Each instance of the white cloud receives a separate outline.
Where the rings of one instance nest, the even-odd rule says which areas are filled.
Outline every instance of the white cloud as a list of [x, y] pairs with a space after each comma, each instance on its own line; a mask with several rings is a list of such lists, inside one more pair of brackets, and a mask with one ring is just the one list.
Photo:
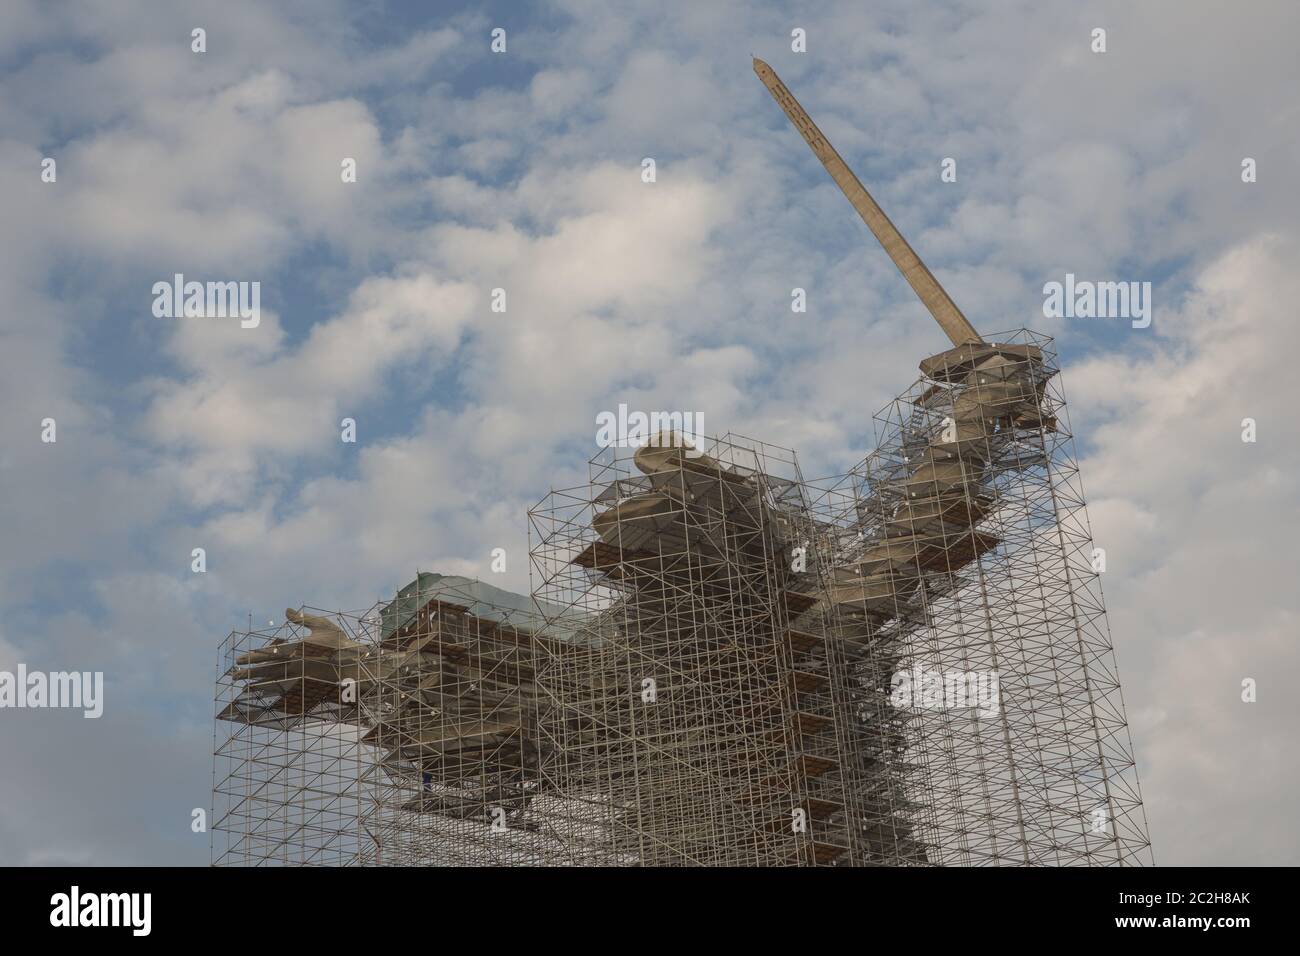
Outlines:
[[[485, 574], [491, 547], [508, 548], [507, 587], [526, 589], [524, 511], [551, 486], [582, 481], [596, 412], [624, 402], [703, 411], [708, 425], [797, 448], [808, 476], [848, 466], [870, 441], [872, 413], [913, 379], [918, 359], [943, 347], [942, 337], [749, 71], [750, 51], [771, 59], [981, 329], [1039, 326], [1044, 271], [1165, 279], [1154, 327], [1108, 343], [1069, 322], [1057, 324], [1097, 541], [1109, 550], [1108, 598], [1160, 862], [1297, 860], [1285, 735], [1296, 723], [1281, 682], [1295, 671], [1291, 549], [1297, 469], [1288, 358], [1295, 350], [1297, 196], [1282, 172], [1298, 164], [1287, 99], [1296, 74], [1283, 5], [1248, 16], [1157, 3], [1109, 11], [1113, 55], [1087, 55], [1083, 16], [1028, 3], [1012, 8], [837, 4], [805, 15], [811, 53], [789, 56], [786, 14], [729, 3], [644, 11], [571, 1], [557, 7], [572, 20], [511, 35], [511, 50], [538, 71], [512, 88], [492, 74], [482, 18], [460, 17], [375, 48], [345, 3], [323, 10], [230, 2], [207, 12], [210, 54], [188, 52], [191, 7], [79, 4], [52, 14], [11, 3], [0, 22], [1, 124], [4, 311], [0, 473], [13, 493], [0, 506], [8, 546], [0, 554], [0, 595], [24, 605], [14, 648], [120, 656], [168, 679], [97, 738], [61, 731], [57, 743], [80, 772], [132, 771], [67, 839], [54, 838], [71, 780], [23, 737], [0, 757], [26, 775], [0, 799], [0, 854], [7, 858], [124, 860], [201, 859], [206, 851], [154, 833], [113, 834], [119, 807], [135, 801], [182, 820], [205, 799], [207, 729], [167, 726], [174, 691], [205, 718], [214, 644], [246, 609], [367, 604], [423, 569]], [[151, 318], [149, 286], [176, 270], [190, 278], [262, 280], [262, 325]], [[71, 562], [90, 608], [60, 609], [49, 585]], [[161, 755], [186, 776], [184, 786], [147, 785]], [[339, 303], [303, 315], [292, 285]], [[363, 440], [354, 448], [337, 440], [340, 417], [357, 417]], [[939, 187], [937, 158], [959, 158], [960, 184]], [[1260, 158], [1261, 183], [1239, 183], [1239, 153]], [[59, 445], [34, 440], [45, 413], [59, 416]], [[1242, 676], [1261, 676], [1260, 704], [1238, 703]], [[38, 182], [40, 157], [59, 156], [58, 186]], [[209, 574], [188, 575], [189, 548], [208, 548]], [[1260, 443], [1240, 444], [1239, 421], [1258, 418]], [[808, 289], [809, 313], [789, 312], [794, 285]], [[359, 183], [340, 183], [342, 157], [358, 159]], [[507, 288], [509, 312], [489, 312], [489, 291]], [[657, 184], [639, 180], [644, 155], [659, 160]], [[95, 353], [107, 337], [127, 344], [106, 360]]]
[[[1290, 538], [1300, 516], [1300, 430], [1294, 416], [1295, 387], [1289, 359], [1300, 346], [1300, 331], [1287, 312], [1300, 289], [1293, 265], [1299, 250], [1295, 237], [1272, 236], [1231, 250], [1207, 268], [1177, 314], [1168, 316], [1170, 338], [1150, 357], [1103, 356], [1065, 373], [1074, 408], [1110, 417], [1104, 426], [1090, 430], [1097, 447], [1081, 464], [1095, 539], [1108, 550], [1106, 593], [1134, 728], [1145, 797], [1159, 862], [1257, 864], [1293, 861], [1300, 847], [1286, 803], [1268, 797], [1300, 787], [1300, 775], [1289, 758], [1300, 707], [1288, 690], [1300, 677], [1300, 652], [1294, 639], [1300, 612]], [[1259, 442], [1241, 442], [1241, 419], [1255, 417], [1260, 425]], [[1258, 703], [1241, 702], [1242, 679], [1259, 681]]]

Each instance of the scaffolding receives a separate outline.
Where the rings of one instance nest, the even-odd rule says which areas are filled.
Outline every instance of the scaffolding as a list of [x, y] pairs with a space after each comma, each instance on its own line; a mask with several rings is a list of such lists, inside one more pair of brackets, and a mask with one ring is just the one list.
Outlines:
[[793, 452], [729, 435], [701, 450], [674, 445], [607, 449], [593, 460], [590, 484], [552, 493], [529, 515], [536, 594], [549, 605], [591, 623], [581, 647], [543, 656], [539, 664], [543, 728], [551, 758], [542, 767], [547, 784], [574, 806], [588, 806], [572, 861], [669, 865], [789, 865], [836, 862], [901, 862], [921, 859], [896, 804], [883, 809], [890, 835], [872, 849], [858, 804], [871, 796], [867, 753], [853, 748], [853, 733], [881, 727], [856, 710], [846, 663], [861, 654], [845, 642], [835, 613], [819, 605], [829, 569], [821, 552], [806, 546], [815, 533], [807, 493]]
[[558, 851], [542, 822], [548, 802], [538, 798], [534, 659], [542, 642], [536, 631], [540, 619], [525, 599], [469, 579], [421, 573], [391, 601], [360, 613], [286, 612], [287, 621], [278, 628], [233, 632], [221, 646], [216, 702], [219, 737], [214, 766], [213, 859], [216, 865], [513, 865], [549, 863]]
[[1137, 865], [1153, 862], [1138, 780], [1052, 340], [1027, 330], [983, 340], [770, 66], [755, 58], [755, 72], [955, 347], [923, 361], [918, 381], [876, 416], [876, 451], [843, 476], [805, 482], [793, 452], [731, 434], [695, 447], [670, 431], [596, 455], [584, 486], [552, 492], [528, 514], [532, 599], [465, 579], [421, 574], [391, 601], [358, 615], [290, 612], [280, 629], [234, 632], [223, 645], [218, 675], [213, 858], [216, 863], [515, 865]]
[[834, 599], [860, 603], [891, 663], [890, 705], [903, 716], [905, 790], [918, 811], [913, 819], [929, 862], [941, 865], [1145, 865], [1153, 862], [1134, 758], [1103, 601], [1097, 554], [1094, 550], [1051, 338], [1023, 330], [950, 350], [921, 362], [922, 378], [876, 417], [876, 451], [849, 474], [824, 485], [817, 506], [821, 522], [841, 530]]
[[214, 858], [218, 863], [510, 865], [1136, 865], [1150, 863], [1150, 845], [1052, 340], [1023, 331], [960, 346], [921, 362], [922, 377], [876, 417], [876, 451], [845, 475], [805, 482], [794, 452], [731, 434], [694, 448], [673, 434], [596, 455], [583, 486], [552, 492], [529, 513], [532, 599], [462, 578], [420, 574], [390, 602], [355, 616], [293, 612], [278, 630], [235, 632], [223, 646], [216, 714], [228, 733], [217, 748]]
[[922, 362], [922, 378], [877, 416], [877, 450], [844, 477], [805, 483], [792, 452], [730, 434], [694, 450], [670, 439], [647, 447], [606, 450], [592, 460], [589, 484], [551, 493], [530, 515], [536, 595], [591, 625], [581, 652], [541, 655], [545, 785], [588, 810], [581, 839], [570, 839], [574, 862], [787, 865], [1126, 865], [1150, 863], [1150, 846], [1079, 478], [1050, 338], [1023, 331], [955, 348]]

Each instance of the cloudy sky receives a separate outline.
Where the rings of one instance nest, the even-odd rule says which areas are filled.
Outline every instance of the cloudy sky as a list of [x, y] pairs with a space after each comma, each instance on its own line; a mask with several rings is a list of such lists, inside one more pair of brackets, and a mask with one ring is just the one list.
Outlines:
[[[1300, 242], [1300, 71], [1295, 4], [884, 1], [799, 4], [552, 2], [522, 14], [511, 4], [300, 2], [47, 3], [4, 0], [0, 23], [0, 668], [104, 670], [105, 713], [0, 710], [0, 863], [207, 863], [208, 835], [190, 832], [190, 809], [209, 806], [216, 646], [240, 622], [281, 620], [285, 605], [363, 608], [424, 570], [487, 576], [492, 548], [506, 548], [509, 570], [492, 583], [528, 590], [526, 510], [548, 491], [584, 479], [598, 412], [618, 407], [701, 410], [709, 432], [735, 431], [798, 449], [806, 476], [844, 471], [873, 446], [872, 413], [915, 379], [916, 363], [946, 342], [751, 71], [752, 53], [771, 62], [982, 332], [1029, 327], [1057, 336], [1096, 542], [1109, 552], [1104, 582], [1157, 863], [1299, 864], [1297, 583]], [[1044, 318], [1042, 286], [1065, 275], [1154, 284], [1154, 322]], [[261, 282], [261, 321], [155, 318], [151, 286], [173, 277]], [[339, 441], [341, 418], [357, 420], [358, 442]], [[790, 312], [793, 287], [807, 289], [808, 313]], [[957, 182], [940, 182], [942, 158], [957, 159]], [[507, 289], [508, 312], [491, 311], [491, 289]], [[190, 572], [194, 547], [206, 549], [208, 573]], [[494, 27], [508, 31], [504, 55], [488, 48]], [[807, 53], [791, 52], [791, 29], [807, 31]], [[356, 159], [357, 183], [341, 182], [342, 158]], [[1258, 702], [1240, 701], [1244, 678], [1258, 681]], [[206, 29], [207, 52], [191, 52], [193, 28]], [[44, 418], [56, 419], [57, 442], [40, 441]], [[1096, 27], [1107, 29], [1107, 53], [1091, 52]], [[643, 158], [656, 160], [657, 182], [641, 182]], [[1257, 420], [1258, 441], [1240, 440], [1245, 417]], [[1243, 158], [1256, 160], [1258, 182], [1242, 182]], [[41, 181], [43, 158], [57, 161], [57, 181]]]

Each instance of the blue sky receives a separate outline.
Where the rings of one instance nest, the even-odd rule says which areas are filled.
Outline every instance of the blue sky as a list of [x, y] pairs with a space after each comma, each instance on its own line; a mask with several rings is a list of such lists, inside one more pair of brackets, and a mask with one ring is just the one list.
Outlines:
[[[1057, 336], [1095, 534], [1111, 555], [1106, 592], [1159, 863], [1298, 862], [1300, 846], [1290, 812], [1297, 705], [1285, 698], [1296, 671], [1294, 374], [1297, 216], [1293, 6], [1259, 2], [1246, 15], [1200, 3], [1082, 4], [911, 2], [783, 4], [361, 4], [339, 3], [6, 4], [0, 14], [0, 277], [8, 307], [1, 319], [0, 665], [106, 671], [106, 714], [97, 722], [55, 711], [0, 714], [0, 862], [206, 863], [207, 839], [189, 832], [190, 808], [209, 804], [212, 682], [217, 643], [242, 620], [280, 620], [285, 606], [365, 607], [424, 570], [486, 575], [492, 547], [511, 555], [503, 586], [528, 590], [525, 511], [549, 490], [584, 480], [597, 411], [630, 407], [702, 410], [711, 432], [733, 430], [797, 449], [807, 476], [841, 472], [871, 449], [873, 412], [908, 385], [944, 339], [750, 70], [752, 53], [770, 61], [981, 331], [1028, 326]], [[1066, 274], [1155, 285], [1154, 325], [1043, 317], [1042, 285]], [[263, 324], [153, 318], [151, 286], [178, 271], [196, 279], [261, 281]], [[1240, 680], [1261, 678], [1259, 703], [1240, 703]], [[358, 444], [337, 441], [342, 416], [357, 418]], [[191, 548], [207, 548], [209, 573], [190, 574]], [[341, 157], [358, 159], [358, 183], [339, 182]], [[808, 289], [808, 314], [789, 312], [792, 287]], [[1244, 416], [1260, 421], [1259, 443], [1238, 440]], [[493, 287], [508, 289], [508, 313], [489, 311]], [[939, 182], [944, 156], [958, 159], [957, 183]], [[58, 420], [57, 444], [38, 441], [45, 416]], [[1244, 156], [1257, 158], [1259, 182], [1240, 182]], [[1092, 28], [1108, 29], [1108, 52], [1090, 52]], [[808, 53], [790, 52], [791, 28], [807, 30]], [[495, 26], [507, 29], [508, 53], [489, 52]], [[58, 182], [39, 181], [45, 156], [58, 160]], [[207, 53], [190, 52], [193, 27], [207, 29]], [[639, 181], [645, 156], [657, 159], [657, 183]]]

